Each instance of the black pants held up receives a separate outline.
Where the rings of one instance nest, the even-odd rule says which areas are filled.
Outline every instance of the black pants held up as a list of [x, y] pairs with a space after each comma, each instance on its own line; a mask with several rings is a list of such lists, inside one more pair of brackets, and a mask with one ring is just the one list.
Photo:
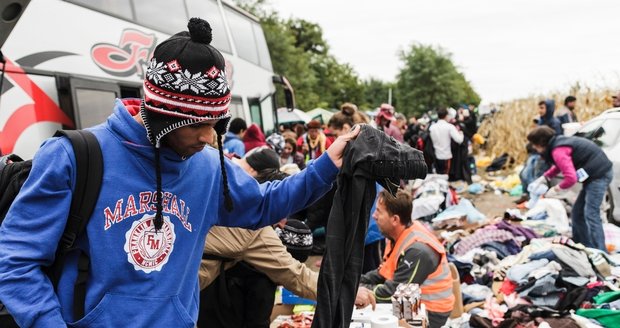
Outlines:
[[359, 136], [347, 145], [344, 152], [343, 165], [337, 179], [337, 189], [327, 225], [326, 244], [326, 253], [322, 262], [318, 285], [317, 306], [312, 327], [326, 328], [339, 327], [349, 327], [356, 294], [362, 270], [364, 243], [371, 207], [376, 195], [375, 180], [394, 195], [402, 179], [425, 178], [427, 170], [422, 153], [387, 136], [382, 132], [369, 126], [363, 126]]

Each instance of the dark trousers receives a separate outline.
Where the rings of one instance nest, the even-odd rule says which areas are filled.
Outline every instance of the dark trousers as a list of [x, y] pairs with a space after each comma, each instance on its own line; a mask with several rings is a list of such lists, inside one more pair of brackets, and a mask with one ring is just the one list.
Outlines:
[[364, 255], [362, 269], [363, 274], [378, 268], [381, 263], [382, 259], [383, 250], [385, 241], [380, 239], [379, 241], [369, 244], [364, 247]]
[[362, 126], [359, 136], [348, 144], [344, 151], [342, 165], [337, 180], [337, 188], [326, 228], [326, 250], [321, 266], [318, 283], [317, 302], [312, 328], [349, 327], [363, 264], [365, 239], [369, 221], [369, 214], [376, 195], [376, 181], [394, 194], [402, 178], [406, 180], [426, 177], [427, 170], [422, 153], [409, 147], [405, 147], [392, 138], [388, 138], [384, 133], [369, 126]]
[[451, 159], [444, 160], [436, 159], [435, 161], [435, 165], [436, 173], [439, 174], [449, 174], [450, 170], [451, 163]]
[[267, 276], [259, 272], [244, 262], [240, 262], [232, 268], [226, 270], [224, 279], [217, 279], [200, 293], [200, 308], [198, 322], [198, 328], [220, 327], [225, 328], [230, 327], [253, 328], [268, 328], [270, 324], [270, 317], [275, 299], [276, 284], [271, 281]]
[[452, 312], [439, 313], [441, 312], [432, 312], [428, 311], [429, 327], [430, 328], [439, 328], [445, 325], [445, 324], [451, 313]]

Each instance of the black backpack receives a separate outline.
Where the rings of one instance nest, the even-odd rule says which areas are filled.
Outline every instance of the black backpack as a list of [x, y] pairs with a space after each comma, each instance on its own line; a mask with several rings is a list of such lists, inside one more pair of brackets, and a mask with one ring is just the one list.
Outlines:
[[[66, 227], [57, 247], [54, 264], [45, 270], [55, 288], [56, 288], [64, 263], [64, 259], [68, 253], [75, 250], [74, 245], [75, 241], [83, 232], [86, 226], [98, 199], [103, 173], [103, 158], [99, 144], [95, 136], [90, 132], [83, 130], [58, 130], [54, 136], [65, 136], [71, 141], [76, 159], [76, 182]], [[10, 154], [0, 158], [0, 224], [2, 223], [11, 205], [27, 178], [32, 167], [32, 160], [23, 161], [18, 155]], [[84, 311], [85, 289], [88, 275], [89, 259], [82, 252], [78, 262], [78, 276], [76, 280], [74, 294], [74, 313], [82, 318]], [[0, 327], [18, 327], [14, 320], [6, 312], [1, 304], [2, 310], [0, 316]]]

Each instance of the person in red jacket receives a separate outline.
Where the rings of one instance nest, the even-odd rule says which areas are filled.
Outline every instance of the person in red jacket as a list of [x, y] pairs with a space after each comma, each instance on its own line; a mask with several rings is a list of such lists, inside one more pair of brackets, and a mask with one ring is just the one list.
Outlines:
[[255, 148], [263, 146], [267, 146], [266, 140], [265, 136], [257, 124], [253, 123], [248, 128], [245, 133], [243, 137], [243, 141], [245, 148], [246, 153]]

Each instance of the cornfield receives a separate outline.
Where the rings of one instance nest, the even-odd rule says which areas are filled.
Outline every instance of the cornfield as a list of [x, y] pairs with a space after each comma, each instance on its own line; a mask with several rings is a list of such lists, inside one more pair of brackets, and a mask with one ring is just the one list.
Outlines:
[[533, 96], [499, 104], [497, 112], [482, 122], [478, 132], [486, 139], [485, 150], [486, 155], [494, 158], [504, 153], [508, 153], [514, 160], [510, 166], [522, 164], [528, 156], [525, 148], [527, 134], [535, 125], [533, 121], [538, 115], [538, 101], [548, 99], [555, 99], [557, 112], [563, 105], [564, 98], [569, 95], [574, 95], [577, 99], [575, 112], [580, 122], [584, 122], [606, 110], [612, 107], [612, 96], [616, 94], [617, 90], [593, 90], [588, 87], [584, 87], [577, 84], [567, 93], [556, 93], [544, 96]]

